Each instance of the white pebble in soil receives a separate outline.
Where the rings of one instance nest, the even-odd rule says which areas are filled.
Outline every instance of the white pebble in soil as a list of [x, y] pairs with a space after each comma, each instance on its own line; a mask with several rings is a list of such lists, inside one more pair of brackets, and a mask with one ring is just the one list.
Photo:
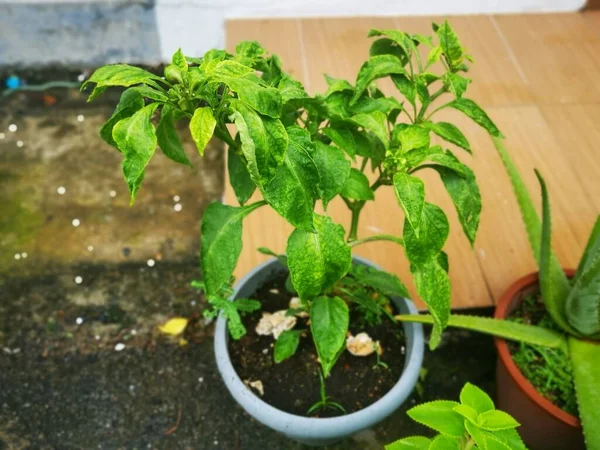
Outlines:
[[28, 254], [26, 252], [22, 252], [21, 255], [22, 258], [24, 259], [28, 257]]
[[20, 260], [21, 258], [21, 254], [18, 253], [14, 255], [14, 259], [16, 260]]
[[57, 193], [60, 195], [64, 195], [66, 192], [66, 188], [63, 186], [59, 186], [57, 189]]
[[73, 227], [78, 227], [81, 223], [79, 219], [76, 218], [72, 220], [72, 223]]
[[81, 123], [81, 121], [82, 123], [85, 119], [84, 115], [81, 114], [77, 116], [77, 121]]
[[5, 133], [0, 133], [0, 140], [6, 139], [5, 138]]
[[121, 343], [117, 343], [114, 348], [115, 351], [121, 351], [125, 349], [125, 344]]
[[18, 128], [16, 124], [10, 124], [8, 128], [8, 131], [11, 132], [16, 132]]
[[173, 208], [176, 212], [178, 212], [182, 210], [182, 205], [180, 203], [176, 203]]
[[79, 82], [83, 82], [85, 79], [85, 75], [83, 74], [79, 74], [81, 75], [78, 75], [77, 79]]
[[151, 259], [150, 259], [147, 261], [147, 265], [150, 267], [154, 267], [155, 265], [155, 260]]
[[94, 246], [92, 245], [88, 245], [87, 248], [88, 251], [90, 252], [94, 251]]
[[78, 317], [75, 322], [76, 322], [77, 325], [79, 325], [83, 324], [83, 318], [79, 317]]
[[109, 192], [109, 196], [113, 198], [116, 197], [116, 193], [117, 194], [115, 190], [112, 190]]
[[80, 276], [76, 276], [75, 279], [75, 283], [77, 284], [81, 284], [83, 282], [83, 278]]
[[22, 148], [24, 146], [24, 142], [20, 140], [19, 139], [16, 143], [17, 147]]
[[180, 201], [180, 197], [179, 195], [175, 195], [174, 197], [173, 195], [173, 201], [177, 203], [178, 202]]

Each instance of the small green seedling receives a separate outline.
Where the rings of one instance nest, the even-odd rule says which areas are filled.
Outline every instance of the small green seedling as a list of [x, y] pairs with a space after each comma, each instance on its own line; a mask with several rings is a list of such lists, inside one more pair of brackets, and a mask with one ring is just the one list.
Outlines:
[[442, 400], [421, 404], [407, 411], [408, 415], [415, 421], [434, 430], [440, 434], [433, 438], [418, 436], [407, 437], [385, 446], [385, 450], [470, 450], [474, 449], [487, 450], [527, 450], [516, 429], [520, 424], [508, 414], [495, 408], [493, 401], [485, 392], [468, 382], [463, 388], [460, 394], [460, 402]]
[[328, 410], [326, 409], [336, 410], [342, 414], [346, 414], [345, 408], [340, 404], [332, 400], [327, 396], [326, 391], [325, 380], [322, 371], [319, 371], [320, 389], [320, 400], [311, 406], [307, 412], [309, 416], [320, 410]]

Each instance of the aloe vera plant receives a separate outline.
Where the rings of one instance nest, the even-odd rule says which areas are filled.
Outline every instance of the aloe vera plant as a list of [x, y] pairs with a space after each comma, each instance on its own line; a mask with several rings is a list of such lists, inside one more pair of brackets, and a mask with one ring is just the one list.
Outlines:
[[439, 400], [417, 405], [406, 412], [411, 419], [436, 431], [438, 435], [432, 438], [421, 436], [413, 436], [401, 439], [385, 446], [385, 450], [466, 450], [477, 449], [504, 450], [527, 450], [516, 429], [521, 425], [506, 412], [496, 409], [493, 401], [483, 390], [470, 383], [466, 383], [460, 394], [460, 402], [445, 400]]
[[[191, 165], [174, 125], [183, 118], [189, 121], [189, 130], [201, 157], [213, 136], [227, 144], [229, 179], [240, 206], [211, 203], [206, 209], [202, 220], [201, 261], [204, 292], [213, 309], [205, 312], [210, 318], [223, 311], [233, 338], [239, 338], [246, 332], [239, 314], [256, 309], [261, 305], [247, 299], [229, 304], [233, 274], [242, 249], [242, 220], [260, 207], [271, 207], [294, 227], [287, 241], [287, 255], [279, 257], [290, 270], [292, 288], [298, 293], [304, 310], [310, 314], [310, 329], [326, 379], [344, 347], [351, 309], [356, 306], [372, 317], [385, 317], [385, 305], [373, 299], [394, 295], [409, 295], [399, 278], [382, 272], [366, 271], [352, 278], [352, 247], [377, 240], [388, 240], [403, 246], [420, 296], [429, 306], [435, 326], [430, 345], [435, 347], [448, 320], [450, 305], [450, 286], [447, 255], [442, 251], [450, 228], [444, 210], [425, 200], [425, 184], [416, 174], [429, 168], [438, 172], [454, 204], [467, 239], [474, 242], [482, 203], [474, 173], [449, 150], [431, 143], [432, 133], [471, 154], [469, 140], [451, 123], [433, 121], [434, 113], [448, 107], [468, 116], [494, 136], [502, 135], [484, 111], [465, 95], [470, 80], [464, 76], [471, 59], [448, 22], [434, 26], [434, 37], [412, 35], [394, 30], [372, 30], [368, 35], [376, 38], [353, 86], [349, 81], [327, 77], [328, 89], [323, 95], [310, 96], [301, 83], [283, 71], [279, 57], [268, 54], [256, 41], [239, 42], [234, 55], [222, 50], [211, 50], [199, 59], [176, 51], [162, 78], [140, 68], [120, 64], [101, 67], [85, 84], [94, 86], [90, 101], [112, 86], [126, 87], [114, 112], [100, 131], [103, 139], [123, 153], [123, 171], [133, 202], [144, 179], [145, 169], [158, 146], [168, 158], [180, 164]], [[381, 187], [392, 187], [406, 218], [397, 235], [378, 235], [361, 238], [357, 235], [361, 211]], [[320, 201], [323, 211], [338, 196], [350, 209], [351, 218], [348, 230], [315, 208]], [[298, 336], [285, 334], [277, 347], [276, 363], [294, 354]], [[385, 95], [375, 83], [382, 78], [390, 78], [404, 101]], [[248, 203], [258, 189], [263, 199]], [[422, 58], [421, 48], [427, 48], [428, 58]], [[442, 73], [432, 73], [436, 66]]]
[[[519, 173], [501, 139], [495, 139], [494, 143], [510, 179], [517, 199], [532, 251], [539, 267], [540, 289], [546, 310], [563, 334], [542, 327], [488, 318], [457, 315], [450, 317], [448, 325], [477, 331], [510, 340], [546, 347], [562, 349], [570, 359], [580, 416], [588, 449], [600, 450], [600, 410], [598, 406], [600, 399], [600, 215], [596, 220], [574, 277], [569, 281], [551, 248], [551, 220], [549, 200], [546, 185], [540, 173], [535, 171], [541, 188], [542, 206], [542, 220], [538, 216], [531, 198]], [[396, 316], [401, 320], [427, 323], [434, 323], [431, 316], [408, 316]]]

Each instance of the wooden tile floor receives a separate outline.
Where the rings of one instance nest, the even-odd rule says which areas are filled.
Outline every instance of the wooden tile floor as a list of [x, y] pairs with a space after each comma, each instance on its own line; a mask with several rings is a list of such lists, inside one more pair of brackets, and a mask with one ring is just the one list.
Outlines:
[[[600, 212], [600, 10], [582, 13], [534, 15], [459, 16], [449, 19], [475, 60], [470, 76], [473, 80], [468, 96], [485, 108], [507, 138], [507, 146], [533, 194], [537, 197], [539, 190], [533, 169], [540, 169], [549, 185], [553, 218], [553, 238], [556, 251], [564, 267], [575, 267], [596, 217]], [[489, 138], [478, 126], [456, 112], [451, 119], [465, 132], [475, 152], [470, 162], [462, 153], [462, 159], [474, 168], [482, 190], [483, 210], [479, 232], [473, 249], [464, 237], [447, 195], [436, 174], [428, 174], [428, 200], [450, 211], [451, 233], [446, 247], [450, 260], [454, 307], [490, 306], [494, 303], [511, 282], [535, 269], [516, 202], [504, 170]], [[287, 70], [304, 83], [311, 93], [321, 92], [326, 88], [322, 73], [354, 82], [359, 67], [368, 54], [370, 42], [365, 36], [370, 28], [397, 28], [412, 32], [430, 33], [431, 21], [441, 21], [442, 17], [400, 17], [394, 18], [244, 20], [226, 22], [227, 47], [232, 50], [240, 39], [259, 40], [265, 48], [281, 57]], [[244, 249], [236, 273], [239, 277], [265, 258], [254, 249], [262, 245], [283, 253], [290, 227], [272, 211], [263, 208], [250, 215], [244, 222]], [[390, 187], [377, 191], [377, 202], [364, 209], [358, 237], [379, 233], [401, 234], [403, 217]], [[357, 247], [357, 253], [396, 273], [407, 282], [416, 298], [402, 250], [390, 243], [377, 242]], [[334, 202], [328, 210], [335, 220], [347, 225], [349, 216], [342, 202]], [[225, 196], [227, 203], [236, 204], [233, 193], [229, 187]]]

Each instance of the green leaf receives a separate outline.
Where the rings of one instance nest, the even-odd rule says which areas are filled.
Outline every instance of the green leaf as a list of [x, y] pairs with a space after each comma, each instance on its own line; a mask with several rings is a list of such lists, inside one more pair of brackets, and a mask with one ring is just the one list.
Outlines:
[[363, 113], [367, 114], [375, 111], [379, 111], [387, 115], [393, 111], [401, 112], [403, 108], [401, 103], [393, 97], [383, 97], [379, 98], [361, 97], [356, 104], [351, 107], [353, 113]]
[[598, 361], [600, 361], [600, 346], [599, 342], [580, 340], [571, 336], [568, 341], [569, 343], [569, 351], [573, 369], [574, 381], [580, 417], [582, 424], [587, 448], [590, 450], [596, 450], [600, 449], [600, 435], [598, 431], [600, 428], [600, 408], [597, 407], [600, 403], [600, 372], [598, 369]]
[[[481, 195], [473, 171], [465, 165], [460, 165], [466, 176], [461, 176], [454, 170], [444, 167], [435, 165], [434, 167], [440, 175], [442, 181], [454, 204], [460, 222], [464, 232], [472, 245], [474, 243], [479, 224], [481, 209]], [[451, 154], [449, 154], [456, 162], [460, 164]]]
[[462, 416], [469, 421], [476, 424], [477, 422], [477, 418], [478, 414], [477, 413], [474, 409], [469, 406], [462, 404], [460, 404], [454, 408], [454, 411], [461, 415]]
[[157, 139], [154, 127], [150, 120], [158, 105], [157, 103], [153, 103], [142, 108], [129, 118], [124, 119], [117, 123], [113, 129], [113, 138], [117, 144], [118, 148], [125, 154], [125, 158], [122, 164], [123, 173], [130, 192], [131, 199], [131, 203], [133, 203], [144, 177], [145, 168], [154, 154], [157, 143]]
[[449, 277], [447, 273], [439, 263], [436, 258], [419, 265], [411, 264], [411, 271], [413, 275], [418, 294], [427, 305], [433, 319], [433, 328], [429, 343], [430, 349], [435, 349], [441, 340], [441, 333], [447, 325], [450, 314], [451, 298], [451, 286]]
[[421, 436], [411, 436], [413, 437], [408, 437], [387, 445], [385, 446], [385, 450], [428, 450], [431, 443], [431, 439]]
[[228, 157], [227, 161], [228, 167], [229, 180], [238, 201], [241, 205], [245, 204], [251, 197], [255, 191], [256, 187], [250, 176], [249, 172], [243, 159], [232, 147], [229, 147], [228, 152]]
[[176, 162], [192, 167], [192, 165], [185, 153], [182, 144], [175, 127], [175, 112], [170, 106], [165, 105], [161, 112], [161, 119], [156, 131], [158, 145], [167, 157]]
[[287, 330], [282, 333], [278, 338], [275, 344], [274, 353], [274, 359], [275, 363], [280, 363], [294, 355], [298, 347], [300, 340], [301, 331], [293, 330]]
[[86, 82], [82, 84], [81, 89], [83, 89], [90, 83], [96, 83], [94, 91], [110, 86], [119, 86], [128, 87], [136, 84], [147, 83], [154, 83], [157, 81], [163, 81], [161, 78], [149, 72], [137, 67], [124, 64], [105, 65], [96, 70]]
[[284, 76], [280, 81], [277, 88], [280, 92], [282, 97], [282, 101], [284, 104], [290, 101], [299, 99], [308, 98], [308, 94], [306, 92], [302, 83], [293, 79], [289, 76]]
[[466, 91], [467, 87], [471, 80], [459, 74], [455, 73], [446, 73], [443, 77], [444, 84], [448, 91], [454, 93], [456, 97], [460, 99]]
[[507, 413], [499, 410], [490, 410], [479, 414], [477, 421], [478, 426], [484, 430], [493, 431], [503, 430], [515, 428], [521, 425], [514, 419], [514, 418]]
[[439, 26], [437, 33], [442, 50], [451, 69], [456, 69], [462, 62], [464, 54], [463, 49], [458, 37], [450, 25], [447, 20], [443, 24]]
[[446, 436], [455, 437], [461, 437], [465, 431], [464, 424], [464, 420], [461, 415], [455, 412], [453, 408], [460, 404], [453, 401], [440, 400], [417, 405], [406, 412], [411, 419], [432, 429]]
[[321, 296], [314, 299], [311, 305], [310, 312], [310, 325], [312, 334], [322, 367], [324, 378], [328, 377], [340, 354], [344, 350], [349, 321], [349, 312], [348, 307], [344, 301], [338, 297], [329, 297]]
[[216, 120], [210, 107], [204, 107], [200, 108], [197, 108], [194, 113], [189, 125], [190, 131], [199, 153], [202, 156], [206, 147], [214, 132], [216, 124]]
[[430, 51], [427, 58], [426, 67], [429, 67], [439, 61], [441, 56], [443, 52], [442, 47], [438, 45], [438, 46], [433, 47]]
[[430, 133], [428, 129], [418, 125], [397, 124], [394, 128], [392, 135], [392, 142], [400, 144], [403, 153], [404, 153], [417, 148], [426, 147], [430, 146]]
[[181, 48], [178, 48], [178, 49], [174, 54], [172, 58], [172, 64], [176, 66], [183, 71], [186, 72], [188, 71], [188, 64], [186, 59], [181, 50]]
[[406, 287], [396, 275], [384, 271], [361, 265], [356, 265], [352, 267], [351, 272], [354, 278], [362, 285], [368, 286], [381, 293], [388, 296], [408, 298], [410, 296]]
[[327, 76], [329, 75], [324, 74], [324, 76], [328, 86], [328, 88], [324, 96], [326, 98], [333, 94], [333, 93], [340, 92], [348, 91], [354, 93], [354, 88], [348, 81], [341, 79], [337, 79]]
[[483, 128], [487, 130], [490, 135], [499, 138], [503, 137], [500, 131], [488, 116], [483, 109], [480, 108], [476, 103], [469, 99], [465, 98], [459, 98], [448, 104], [448, 106], [462, 112]]
[[238, 311], [247, 312], [253, 312], [259, 310], [261, 307], [261, 303], [257, 300], [241, 298], [237, 298], [232, 302], [234, 306]]
[[277, 169], [283, 162], [288, 145], [288, 135], [280, 120], [261, 116], [252, 109], [241, 102], [232, 102], [234, 120], [240, 136], [242, 145], [242, 150], [247, 161], [249, 172], [254, 182], [259, 186], [263, 186], [269, 183], [274, 177]]
[[242, 207], [227, 206], [217, 202], [213, 202], [206, 207], [201, 226], [201, 263], [207, 296], [217, 295], [222, 287], [229, 283], [238, 260], [242, 247], [242, 221], [245, 216], [266, 203], [258, 202]]
[[224, 77], [220, 77], [219, 81], [224, 83], [233, 91], [237, 94], [240, 100], [261, 114], [274, 118], [280, 118], [282, 110], [282, 95], [276, 88], [270, 87], [264, 87], [258, 84], [255, 80], [246, 78]]
[[406, 219], [417, 235], [425, 202], [425, 195], [424, 184], [422, 180], [402, 172], [397, 172], [393, 178], [394, 191], [397, 199], [405, 214]]
[[293, 284], [302, 299], [309, 299], [320, 295], [343, 277], [351, 267], [351, 250], [344, 240], [344, 228], [336, 224], [328, 217], [314, 214], [315, 233], [310, 232], [299, 229], [294, 230], [288, 240], [287, 247], [288, 263]]
[[596, 222], [578, 269], [576, 276], [573, 281], [573, 286], [568, 296], [566, 306], [567, 318], [570, 324], [584, 336], [592, 336], [600, 332], [600, 217]]
[[461, 443], [460, 439], [447, 436], [441, 435], [434, 438], [428, 450], [461, 450]]
[[409, 260], [412, 264], [424, 264], [439, 254], [445, 243], [449, 233], [449, 224], [446, 216], [442, 209], [435, 205], [425, 202], [423, 207], [418, 236], [407, 219], [404, 224], [404, 237], [406, 253]]
[[324, 102], [326, 109], [326, 114], [330, 119], [335, 120], [346, 120], [350, 115], [350, 99], [352, 94], [349, 92], [343, 91], [345, 92], [336, 92], [332, 94], [325, 98]]
[[313, 212], [317, 189], [320, 179], [314, 158], [315, 148], [307, 130], [294, 126], [287, 128], [286, 137], [290, 136], [287, 150], [284, 155], [283, 162], [276, 170], [274, 178], [265, 186], [261, 189], [265, 199], [279, 214], [296, 227], [308, 231], [313, 231]]
[[470, 153], [472, 153], [470, 145], [467, 139], [457, 127], [452, 124], [444, 122], [435, 123], [429, 122], [425, 122], [423, 125], [427, 127], [437, 135], [443, 139], [462, 148], [466, 150]]
[[401, 62], [404, 67], [408, 61], [408, 57], [404, 50], [393, 40], [388, 38], [382, 38], [374, 41], [371, 46], [369, 50], [369, 55], [372, 57], [380, 55], [392, 55], [398, 58]]
[[357, 152], [354, 134], [348, 126], [342, 124], [334, 123], [322, 129], [323, 134], [333, 141], [332, 142], [353, 158]]
[[370, 188], [368, 178], [359, 170], [355, 168], [351, 168], [349, 175], [341, 191], [342, 196], [349, 199], [360, 200], [374, 200], [374, 195], [373, 190]]
[[[534, 205], [523, 180], [506, 149], [501, 139], [492, 139], [504, 166], [513, 188], [519, 207], [533, 254], [536, 261], [540, 261], [540, 247], [542, 240], [542, 229], [540, 221]], [[570, 325], [564, 316], [565, 309], [564, 305], [556, 305], [552, 303], [545, 303], [547, 310], [554, 322], [558, 324], [562, 329], [571, 334], [578, 334]], [[567, 290], [571, 288], [567, 279], [555, 254], [551, 251], [550, 262], [552, 275], [556, 283], [562, 284], [561, 290]], [[566, 297], [562, 300], [566, 301]]]
[[316, 142], [315, 162], [318, 170], [319, 178], [318, 189], [320, 198], [322, 199], [324, 209], [326, 209], [328, 203], [337, 195], [341, 192], [351, 172], [351, 163], [345, 156], [344, 152], [338, 148], [333, 146], [328, 146], [320, 142]]
[[394, 75], [391, 77], [393, 82], [402, 95], [412, 104], [415, 105], [416, 95], [416, 88], [415, 83], [411, 80], [405, 75]]
[[379, 111], [374, 111], [365, 115], [364, 113], [353, 115], [350, 120], [374, 135], [383, 143], [386, 149], [389, 147], [389, 139], [386, 124], [387, 116], [383, 113]]
[[467, 382], [462, 389], [460, 395], [460, 400], [462, 404], [470, 407], [478, 414], [480, 414], [495, 409], [494, 403], [488, 394], [473, 384]]
[[140, 93], [132, 89], [126, 89], [121, 95], [120, 100], [113, 113], [106, 123], [100, 128], [100, 135], [103, 140], [113, 147], [118, 148], [116, 143], [112, 136], [112, 132], [115, 125], [120, 121], [131, 116], [144, 107], [144, 101]]
[[378, 55], [369, 58], [362, 66], [358, 73], [354, 95], [351, 100], [351, 104], [354, 104], [373, 81], [379, 78], [387, 76], [391, 74], [401, 74], [406, 75], [407, 73], [398, 57], [391, 55]]
[[143, 97], [160, 102], [165, 103], [169, 102], [169, 98], [167, 94], [152, 87], [145, 85], [141, 85], [132, 87], [127, 90], [135, 91], [142, 95]]
[[408, 34], [400, 31], [391, 29], [381, 30], [375, 29], [371, 29], [368, 34], [368, 37], [379, 36], [384, 36], [394, 41], [404, 52], [407, 57], [410, 57], [411, 51], [415, 48], [411, 38]]
[[[448, 326], [461, 328], [495, 336], [505, 339], [545, 347], [561, 349], [566, 349], [566, 342], [563, 335], [554, 331], [541, 327], [503, 320], [465, 315], [452, 314], [448, 320]], [[395, 317], [402, 321], [430, 324], [434, 323], [433, 317], [429, 315], [399, 315]]]
[[465, 422], [465, 427], [468, 433], [475, 442], [480, 450], [488, 450], [487, 440], [484, 431], [479, 428], [475, 422], [469, 420]]
[[210, 72], [211, 78], [217, 82], [221, 81], [221, 79], [225, 77], [229, 79], [243, 77], [250, 74], [254, 74], [254, 69], [251, 67], [233, 60], [224, 60], [219, 62], [218, 62]]

